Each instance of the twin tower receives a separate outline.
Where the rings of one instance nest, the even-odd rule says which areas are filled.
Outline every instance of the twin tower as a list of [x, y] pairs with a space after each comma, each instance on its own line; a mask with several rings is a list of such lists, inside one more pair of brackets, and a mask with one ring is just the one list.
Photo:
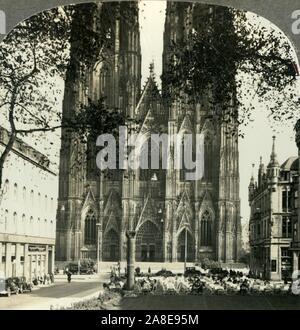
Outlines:
[[[208, 93], [200, 103], [186, 102], [187, 97], [173, 97], [167, 81], [162, 81], [162, 92], [158, 88], [152, 64], [145, 86], [141, 87], [141, 53], [138, 3], [125, 1], [93, 5], [99, 23], [104, 16], [109, 15], [112, 19], [105, 32], [110, 45], [101, 49], [104, 58], [95, 62], [83, 81], [74, 71], [81, 69], [71, 64], [67, 75], [63, 108], [63, 118], [69, 118], [89, 99], [96, 101], [103, 97], [108, 107], [117, 109], [128, 117], [137, 119], [137, 132], [150, 141], [150, 136], [158, 127], [168, 134], [204, 134], [204, 177], [200, 180], [186, 181], [184, 171], [173, 168], [163, 169], [112, 170], [103, 174], [96, 166], [96, 141], [92, 139], [86, 143], [78, 140], [75, 133], [63, 129], [60, 161], [59, 186], [59, 197], [57, 215], [56, 260], [61, 261], [74, 261], [85, 259], [96, 259], [98, 254], [100, 261], [125, 261], [127, 252], [127, 230], [135, 231], [135, 257], [137, 262], [175, 262], [184, 261], [185, 255], [190, 262], [202, 260], [206, 258], [223, 262], [235, 262], [239, 258], [241, 235], [239, 190], [238, 141], [237, 136], [226, 132], [226, 124], [212, 120], [208, 98], [213, 96]], [[167, 2], [164, 37], [163, 72], [168, 65], [171, 44], [184, 41], [189, 31], [200, 24], [193, 24], [196, 17], [214, 13], [215, 20], [227, 9], [188, 3]], [[71, 48], [71, 55], [77, 51], [75, 42]], [[170, 162], [173, 156], [171, 151]]]

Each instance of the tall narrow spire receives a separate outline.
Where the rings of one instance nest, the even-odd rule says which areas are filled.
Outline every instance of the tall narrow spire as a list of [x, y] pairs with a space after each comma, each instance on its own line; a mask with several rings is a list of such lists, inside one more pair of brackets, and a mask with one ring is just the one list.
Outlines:
[[254, 184], [255, 179], [254, 178], [254, 172], [255, 164], [252, 164], [252, 172], [250, 182], [250, 184]]
[[263, 183], [263, 179], [265, 174], [265, 168], [262, 158], [262, 156], [260, 156], [260, 162], [258, 172], [258, 184], [259, 188]]
[[277, 155], [275, 149], [275, 145], [276, 137], [274, 136], [271, 138], [273, 139], [272, 150], [270, 158], [270, 162], [268, 167], [275, 167], [279, 166], [278, 160], [277, 159]]
[[155, 75], [154, 74], [154, 61], [153, 59], [149, 66], [150, 77], [151, 76]]

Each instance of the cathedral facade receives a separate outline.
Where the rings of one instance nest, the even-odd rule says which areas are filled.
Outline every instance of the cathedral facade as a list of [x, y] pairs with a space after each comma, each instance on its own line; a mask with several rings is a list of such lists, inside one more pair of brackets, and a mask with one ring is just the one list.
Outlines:
[[[154, 262], [171, 262], [184, 261], [186, 252], [187, 261], [193, 262], [206, 258], [223, 262], [236, 262], [239, 257], [241, 238], [239, 187], [238, 149], [237, 137], [226, 135], [226, 124], [214, 122], [206, 104], [208, 98], [203, 97], [203, 102], [196, 104], [175, 99], [167, 103], [163, 92], [168, 88], [163, 81], [161, 92], [157, 84], [153, 65], [150, 65], [150, 72], [144, 88], [141, 84], [141, 55], [138, 6], [136, 2], [114, 3], [120, 11], [125, 10], [132, 13], [133, 20], [129, 25], [122, 15], [117, 16], [110, 31], [113, 46], [109, 51], [109, 60], [96, 64], [91, 74], [87, 88], [71, 74], [67, 75], [63, 111], [63, 116], [72, 116], [78, 106], [87, 97], [95, 99], [105, 96], [107, 104], [117, 108], [129, 117], [139, 120], [138, 134], [143, 136], [146, 141], [150, 141], [151, 132], [157, 133], [157, 129], [171, 135], [204, 134], [204, 177], [198, 180], [186, 181], [185, 169], [179, 170], [171, 166], [166, 169], [115, 170], [113, 175], [105, 175], [96, 168], [96, 152], [92, 161], [88, 160], [75, 168], [71, 163], [77, 152], [87, 150], [90, 146], [74, 142], [72, 133], [63, 130], [60, 164], [60, 183], [57, 219], [56, 258], [59, 262], [91, 258], [96, 260], [98, 252], [100, 261], [126, 261], [127, 245], [126, 231], [135, 231], [135, 261]], [[163, 71], [167, 64], [170, 43], [179, 38], [184, 38], [187, 21], [193, 10], [193, 5], [168, 2], [166, 16], [164, 38]], [[171, 165], [175, 162], [171, 151], [168, 160]], [[107, 4], [103, 4], [98, 7], [99, 13]]]

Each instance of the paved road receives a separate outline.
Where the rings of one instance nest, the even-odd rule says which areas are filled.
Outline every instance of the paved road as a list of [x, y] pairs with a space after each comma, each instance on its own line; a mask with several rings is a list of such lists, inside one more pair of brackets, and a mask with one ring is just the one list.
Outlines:
[[135, 298], [124, 298], [121, 305], [121, 309], [126, 310], [165, 310], [163, 309], [172, 310], [283, 310], [287, 309], [292, 310], [300, 310], [300, 296], [268, 296], [270, 297], [260, 296], [256, 297], [252, 296], [170, 296], [154, 296], [148, 295]]
[[31, 293], [26, 293], [17, 295], [13, 295], [10, 297], [0, 297], [0, 309], [8, 310], [9, 309], [49, 309], [50, 305], [54, 305], [58, 304], [62, 301], [72, 301], [76, 298], [80, 298], [87, 297], [95, 293], [99, 292], [102, 287], [102, 280], [89, 281], [75, 282], [70, 283], [63, 282], [57, 283], [52, 286], [42, 288], [35, 290]]

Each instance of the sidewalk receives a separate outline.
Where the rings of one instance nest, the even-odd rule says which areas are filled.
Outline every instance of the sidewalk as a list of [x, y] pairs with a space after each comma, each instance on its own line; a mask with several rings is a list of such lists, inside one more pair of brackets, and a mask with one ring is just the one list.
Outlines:
[[[75, 275], [72, 279], [72, 283], [68, 284], [66, 276], [59, 276], [55, 279], [55, 283], [51, 285], [41, 286], [37, 288], [34, 288], [33, 294], [14, 296], [10, 299], [2, 302], [1, 309], [30, 310], [47, 310], [65, 308], [69, 308], [72, 304], [84, 301], [86, 300], [98, 298], [99, 294], [103, 291], [103, 283], [108, 281], [109, 277], [109, 274], [95, 274], [97, 275], [82, 276]], [[45, 290], [39, 290], [44, 288]]]
[[100, 289], [102, 290], [98, 290], [94, 293], [83, 297], [74, 297], [58, 298], [54, 298], [46, 301], [42, 303], [41, 302], [30, 305], [26, 305], [26, 306], [19, 308], [21, 307], [16, 308], [19, 310], [50, 310], [63, 308], [67, 308], [71, 307], [72, 304], [92, 299], [95, 299], [99, 297], [99, 294], [104, 290]]

